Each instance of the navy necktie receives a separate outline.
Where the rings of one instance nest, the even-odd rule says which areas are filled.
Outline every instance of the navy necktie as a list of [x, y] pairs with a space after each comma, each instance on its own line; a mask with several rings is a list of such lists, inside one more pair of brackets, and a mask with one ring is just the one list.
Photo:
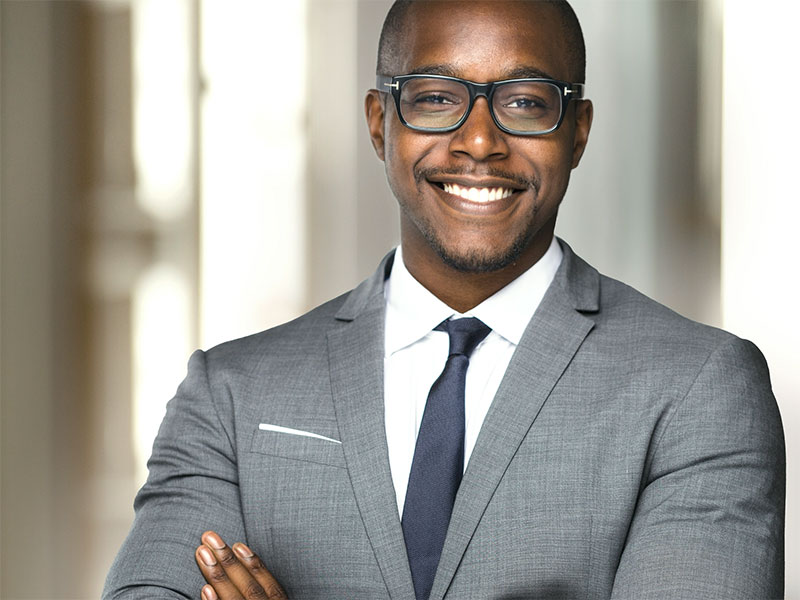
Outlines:
[[417, 439], [402, 516], [402, 526], [417, 600], [428, 600], [443, 546], [455, 498], [463, 474], [465, 421], [465, 379], [471, 353], [490, 331], [489, 327], [476, 318], [462, 318], [443, 322], [435, 329], [447, 331], [449, 335], [449, 355], [443, 371], [430, 389]]

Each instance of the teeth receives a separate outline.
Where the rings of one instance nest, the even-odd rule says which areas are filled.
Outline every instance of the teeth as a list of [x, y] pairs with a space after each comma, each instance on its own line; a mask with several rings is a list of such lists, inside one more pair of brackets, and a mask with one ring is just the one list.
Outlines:
[[454, 183], [444, 183], [443, 187], [446, 192], [474, 202], [485, 203], [506, 198], [513, 194], [514, 190], [512, 189], [500, 187], [493, 188], [481, 187], [464, 187]]

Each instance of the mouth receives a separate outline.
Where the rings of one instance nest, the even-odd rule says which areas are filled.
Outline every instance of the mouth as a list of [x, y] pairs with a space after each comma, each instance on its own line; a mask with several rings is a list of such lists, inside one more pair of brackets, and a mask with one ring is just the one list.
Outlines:
[[434, 190], [443, 203], [452, 210], [465, 215], [482, 216], [500, 215], [515, 210], [524, 195], [531, 193], [535, 195], [538, 187], [535, 180], [526, 180], [510, 173], [503, 173], [498, 171], [480, 174], [448, 172], [441, 169], [429, 169], [416, 172], [415, 177], [420, 184], [424, 182]]
[[435, 185], [447, 193], [472, 202], [484, 204], [508, 198], [518, 190], [509, 187], [499, 186], [469, 186], [462, 184], [446, 182], [431, 182]]

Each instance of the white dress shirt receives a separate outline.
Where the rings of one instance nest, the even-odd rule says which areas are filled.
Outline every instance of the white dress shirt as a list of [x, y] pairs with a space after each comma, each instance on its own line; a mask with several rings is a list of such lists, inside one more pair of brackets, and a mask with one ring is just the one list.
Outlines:
[[398, 512], [402, 515], [407, 486], [418, 432], [430, 388], [444, 368], [449, 353], [449, 338], [446, 332], [433, 329], [447, 318], [476, 317], [493, 330], [477, 347], [471, 356], [466, 378], [465, 407], [465, 451], [464, 464], [466, 468], [485, 417], [522, 335], [556, 273], [564, 254], [555, 238], [546, 253], [538, 262], [509, 284], [465, 314], [458, 313], [437, 298], [417, 281], [404, 266], [401, 247], [397, 248], [391, 272], [384, 289], [386, 304], [384, 376], [385, 423], [391, 472], [397, 499]]

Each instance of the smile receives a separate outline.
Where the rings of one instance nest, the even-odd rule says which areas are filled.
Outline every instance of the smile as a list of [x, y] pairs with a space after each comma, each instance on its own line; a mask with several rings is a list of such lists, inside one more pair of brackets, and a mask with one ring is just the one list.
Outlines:
[[486, 203], [507, 198], [512, 195], [515, 191], [514, 189], [501, 187], [470, 187], [462, 186], [456, 183], [440, 183], [442, 189], [446, 192], [472, 202]]

